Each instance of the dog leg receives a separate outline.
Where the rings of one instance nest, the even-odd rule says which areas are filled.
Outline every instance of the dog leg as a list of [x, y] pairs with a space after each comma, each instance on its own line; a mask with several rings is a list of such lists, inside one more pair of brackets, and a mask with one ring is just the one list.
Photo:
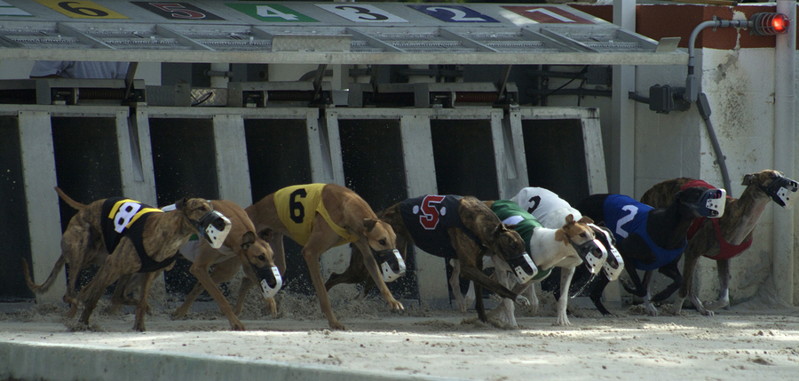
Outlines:
[[[609, 281], [605, 276], [596, 278], [595, 284], [591, 287], [590, 298], [599, 312], [604, 316], [613, 315], [603, 304], [601, 299], [605, 289], [609, 282]], [[563, 292], [561, 292], [561, 297], [563, 296]], [[565, 291], [568, 292], [568, 290]]]
[[371, 252], [368, 243], [365, 238], [354, 243], [361, 251], [364, 264], [370, 275], [374, 283], [378, 288], [381, 294], [388, 304], [391, 310], [396, 311], [401, 311], [405, 309], [402, 303], [395, 299], [383, 279], [377, 262]]
[[109, 257], [109, 260], [102, 266], [98, 270], [94, 277], [80, 292], [77, 299], [84, 303], [84, 309], [78, 321], [86, 327], [89, 327], [89, 319], [99, 300], [108, 286], [118, 279], [123, 275], [117, 268], [121, 267], [119, 263], [114, 263], [113, 258]]
[[571, 282], [576, 270], [576, 267], [561, 268], [561, 282], [560, 284], [561, 294], [557, 302], [557, 320], [556, 324], [559, 326], [570, 326], [571, 324], [568, 318], [567, 313], [569, 294]]
[[156, 271], [144, 274], [141, 283], [141, 297], [136, 309], [135, 318], [133, 329], [140, 332], [144, 332], [145, 330], [144, 317], [148, 309], [148, 298], [151, 287], [154, 280], [161, 272], [159, 271]]
[[311, 280], [316, 292], [321, 309], [328, 321], [330, 328], [336, 330], [342, 330], [346, 329], [344, 325], [339, 322], [333, 312], [327, 291], [322, 280], [321, 265], [320, 260], [323, 253], [336, 244], [339, 238], [329, 227], [323, 218], [318, 214], [314, 221], [314, 229], [310, 235], [308, 241], [301, 251], [301, 254], [307, 266]]
[[529, 305], [529, 301], [526, 297], [517, 294], [503, 286], [494, 280], [485, 275], [482, 271], [474, 268], [461, 266], [461, 271], [463, 278], [471, 280], [475, 282], [475, 295], [476, 303], [481, 303], [481, 296], [478, 292], [479, 288], [478, 286], [482, 286], [492, 291], [501, 297], [510, 299], [522, 305]]
[[[209, 272], [207, 263], [194, 262], [190, 268], [190, 272], [196, 277], [202, 287], [211, 295], [218, 305], [221, 311], [228, 319], [232, 329], [239, 331], [245, 330], [245, 327], [234, 313], [230, 305], [217, 286], [221, 279], [225, 278], [230, 279], [235, 272], [230, 269], [223, 266], [221, 270], [216, 274], [218, 279], [214, 279]], [[184, 303], [175, 313], [184, 315], [193, 301], [200, 293], [196, 292], [191, 299], [187, 295], [187, 299]], [[235, 257], [227, 261], [234, 261], [235, 266], [229, 266], [238, 270], [239, 259]]]
[[[450, 259], [449, 262], [452, 268], [452, 272], [450, 277], [448, 281], [451, 291], [455, 299], [456, 306], [461, 313], [465, 313], [468, 307], [466, 306], [465, 299], [461, 292], [460, 287], [460, 276], [461, 270], [459, 261], [456, 259]], [[470, 290], [472, 286], [470, 282]]]
[[[500, 303], [492, 312], [492, 316], [497, 316], [499, 321], [504, 325], [514, 328], [518, 328], [518, 324], [515, 318], [515, 307], [513, 301], [507, 298], [501, 298]], [[510, 290], [511, 278], [508, 274], [512, 271], [509, 265], [502, 260], [498, 258], [494, 260], [495, 274], [498, 283]]]
[[68, 268], [66, 272], [67, 284], [66, 292], [63, 299], [71, 306], [66, 315], [69, 320], [76, 315], [79, 303], [77, 295], [77, 283], [80, 278], [80, 272], [87, 260], [86, 256], [91, 256], [90, 244], [91, 230], [90, 225], [81, 223], [78, 221], [71, 221], [64, 233], [61, 242], [62, 254]]
[[651, 281], [654, 271], [646, 271], [644, 275], [643, 283], [646, 293], [643, 299], [643, 304], [645, 309], [650, 316], [658, 316], [658, 310], [654, 305], [651, 300]]
[[693, 281], [696, 265], [699, 257], [692, 252], [688, 252], [684, 254], [683, 275], [683, 281], [674, 304], [674, 314], [679, 316], [682, 312], [682, 308], [685, 298], [690, 296], [690, 300], [700, 313], [706, 311], [700, 300], [697, 298], [693, 297]]
[[730, 301], [729, 296], [729, 284], [730, 278], [729, 263], [729, 259], [717, 260], [717, 272], [720, 285], [719, 296], [718, 300], [710, 303], [706, 307], [711, 313], [715, 310], [726, 307], [728, 306]]
[[682, 275], [680, 273], [678, 268], [679, 256], [676, 260], [658, 269], [658, 273], [659, 272], [672, 279], [672, 283], [659, 293], [655, 295], [652, 299], [653, 302], [660, 302], [670, 297], [673, 293], [679, 289], [683, 281]]

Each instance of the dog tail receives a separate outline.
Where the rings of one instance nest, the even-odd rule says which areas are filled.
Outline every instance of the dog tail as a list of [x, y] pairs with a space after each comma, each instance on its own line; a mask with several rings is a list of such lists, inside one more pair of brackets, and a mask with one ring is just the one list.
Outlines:
[[23, 273], [26, 283], [30, 290], [37, 294], [45, 292], [51, 287], [63, 267], [65, 263], [65, 259], [62, 254], [58, 259], [52, 270], [50, 274], [43, 284], [39, 285], [35, 284], [32, 279], [30, 273], [29, 266], [28, 262], [24, 259], [22, 259], [22, 265]]
[[67, 203], [68, 205], [77, 210], [81, 210], [85, 208], [87, 205], [79, 202], [71, 198], [62, 190], [58, 187], [56, 185], [55, 190], [61, 199]]

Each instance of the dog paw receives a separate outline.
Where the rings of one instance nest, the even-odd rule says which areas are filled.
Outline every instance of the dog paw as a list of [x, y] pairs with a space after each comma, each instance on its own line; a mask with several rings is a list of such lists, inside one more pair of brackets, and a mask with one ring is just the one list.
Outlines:
[[564, 316], [565, 317], [558, 317], [558, 318], [555, 324], [557, 326], [570, 326], [572, 325], [568, 318]]
[[702, 315], [710, 317], [712, 317], [715, 315], [714, 311], [708, 309], [704, 309], [699, 311]]
[[393, 300], [388, 302], [389, 306], [390, 307], [392, 311], [404, 311], [404, 307], [401, 302], [400, 302], [396, 300]]
[[705, 306], [707, 310], [714, 311], [728, 306], [730, 302], [722, 300], [718, 300], [706, 304]]
[[649, 305], [645, 307], [645, 308], [648, 315], [654, 317], [658, 316], [659, 313], [657, 309], [653, 305]]
[[521, 295], [519, 295], [515, 298], [515, 302], [518, 304], [525, 306], [527, 306], [531, 304], [529, 300], [525, 297]]
[[342, 324], [337, 321], [333, 321], [329, 322], [329, 327], [334, 330], [346, 330], [346, 327]]

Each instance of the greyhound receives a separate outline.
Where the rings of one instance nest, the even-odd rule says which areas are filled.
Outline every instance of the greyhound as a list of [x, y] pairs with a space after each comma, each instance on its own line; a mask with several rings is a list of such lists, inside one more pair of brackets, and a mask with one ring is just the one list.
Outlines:
[[[175, 209], [168, 212], [142, 204], [134, 200], [117, 197], [98, 200], [86, 205], [73, 200], [57, 188], [57, 192], [67, 203], [79, 211], [71, 219], [61, 239], [62, 252], [47, 280], [41, 285], [34, 284], [28, 271], [27, 263], [22, 263], [26, 280], [32, 291], [39, 293], [47, 290], [65, 263], [69, 264], [71, 269], [65, 299], [70, 305], [69, 318], [73, 317], [80, 301], [85, 305], [78, 322], [88, 327], [90, 317], [105, 289], [121, 277], [138, 272], [146, 274], [142, 283], [142, 294], [136, 309], [135, 330], [145, 331], [144, 318], [147, 307], [147, 296], [154, 277], [162, 269], [172, 264], [180, 246], [188, 240], [192, 234], [197, 234], [217, 246], [225, 239], [229, 231], [229, 221], [220, 213], [216, 212], [207, 200], [195, 198], [183, 199], [175, 203]], [[75, 297], [75, 285], [79, 268], [92, 260], [97, 260], [105, 257], [91, 281]]]
[[[519, 267], [525, 282], [533, 269], [526, 265], [532, 264], [525, 250], [525, 244], [519, 234], [503, 225], [498, 218], [485, 204], [473, 197], [450, 195], [426, 195], [408, 199], [393, 205], [381, 212], [380, 218], [392, 226], [397, 235], [398, 247], [405, 259], [408, 246], [414, 244], [426, 252], [449, 260], [454, 258], [459, 262], [460, 274], [454, 273], [450, 280], [450, 286], [459, 275], [491, 290], [498, 295], [521, 304], [529, 304], [528, 299], [509, 290], [482, 272], [483, 255], [500, 256], [515, 269]], [[332, 274], [327, 283], [328, 288], [340, 283], [357, 283], [365, 280], [359, 258], [363, 255], [353, 255], [348, 268], [342, 274]], [[480, 320], [486, 323], [487, 319], [482, 298], [482, 289], [476, 286], [476, 309]]]
[[[404, 310], [403, 304], [395, 299], [385, 283], [384, 277], [391, 277], [385, 272], [387, 268], [405, 267], [398, 254], [394, 255], [396, 248], [396, 235], [390, 225], [379, 220], [369, 205], [351, 189], [334, 184], [307, 184], [287, 187], [269, 195], [245, 209], [260, 234], [267, 234], [281, 272], [285, 273], [285, 254], [283, 246], [283, 236], [288, 236], [302, 246], [302, 254], [305, 261], [322, 310], [328, 321], [330, 328], [342, 330], [346, 327], [339, 322], [332, 310], [327, 291], [322, 280], [320, 258], [330, 248], [352, 242], [360, 251], [367, 270], [392, 310]], [[380, 257], [384, 264], [393, 260], [388, 266], [379, 267], [373, 253]]]
[[[244, 210], [233, 202], [222, 200], [213, 200], [211, 203], [215, 210], [219, 211], [231, 220], [232, 226], [231, 231], [220, 248], [214, 249], [206, 241], [191, 241], [180, 247], [180, 253], [192, 262], [190, 272], [199, 280], [186, 296], [184, 303], [172, 314], [172, 318], [181, 318], [185, 316], [194, 301], [204, 289], [214, 298], [220, 309], [228, 319], [233, 330], [245, 330], [244, 326], [237, 317], [243, 308], [243, 302], [248, 291], [255, 284], [261, 285], [267, 306], [272, 314], [276, 315], [276, 306], [273, 297], [282, 286], [282, 278], [273, 258], [274, 254], [270, 245], [262, 238], [257, 236], [254, 225]], [[235, 309], [233, 310], [216, 285], [231, 279], [242, 267], [246, 275], [241, 284]]]
[[[691, 187], [677, 193], [669, 206], [665, 208], [654, 208], [636, 201], [629, 196], [614, 194], [600, 194], [592, 195], [581, 201], [577, 208], [585, 215], [607, 226], [615, 235], [618, 250], [624, 259], [626, 269], [635, 285], [635, 294], [643, 297], [646, 310], [653, 317], [659, 313], [651, 300], [650, 290], [651, 272], [646, 273], [642, 284], [635, 269], [647, 271], [660, 268], [673, 261], [677, 260], [687, 246], [686, 235], [693, 218], [723, 214], [723, 202], [724, 192], [717, 190], [710, 190], [700, 187]], [[598, 278], [591, 289], [590, 297], [597, 308], [604, 316], [610, 314], [601, 301], [602, 294], [609, 281], [605, 278]]]
[[[670, 285], [652, 299], [658, 301], [666, 299], [679, 287], [679, 296], [675, 303], [675, 315], [680, 313], [686, 295], [697, 310], [704, 315], [713, 315], [715, 310], [729, 305], [729, 260], [745, 251], [752, 243], [753, 231], [767, 204], [772, 200], [784, 208], [791, 202], [791, 198], [798, 188], [797, 182], [786, 177], [777, 170], [766, 169], [759, 172], [744, 175], [742, 183], [746, 188], [738, 199], [727, 197], [724, 215], [718, 219], [696, 219], [688, 234], [689, 243], [684, 255], [683, 274], [683, 282]], [[698, 297], [698, 292], [693, 285], [693, 276], [698, 259], [703, 256], [717, 261], [717, 270], [720, 286], [719, 298], [705, 307]], [[641, 201], [660, 208], [676, 193], [688, 185], [696, 185], [714, 188], [701, 180], [685, 178], [677, 178], [656, 184], [643, 194]], [[670, 273], [679, 273], [676, 261], [668, 265]]]

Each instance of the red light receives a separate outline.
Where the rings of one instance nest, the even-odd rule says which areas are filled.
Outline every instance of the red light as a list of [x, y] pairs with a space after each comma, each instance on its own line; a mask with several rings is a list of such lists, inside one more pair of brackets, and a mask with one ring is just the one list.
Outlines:
[[772, 35], [786, 33], [790, 26], [790, 19], [785, 15], [780, 13], [766, 12], [760, 12], [762, 13], [757, 13], [751, 16], [749, 20], [749, 25], [751, 34], [764, 36], [767, 35]]
[[771, 21], [771, 25], [776, 33], [785, 33], [788, 28], [790, 23], [786, 15], [780, 14], [776, 14]]

